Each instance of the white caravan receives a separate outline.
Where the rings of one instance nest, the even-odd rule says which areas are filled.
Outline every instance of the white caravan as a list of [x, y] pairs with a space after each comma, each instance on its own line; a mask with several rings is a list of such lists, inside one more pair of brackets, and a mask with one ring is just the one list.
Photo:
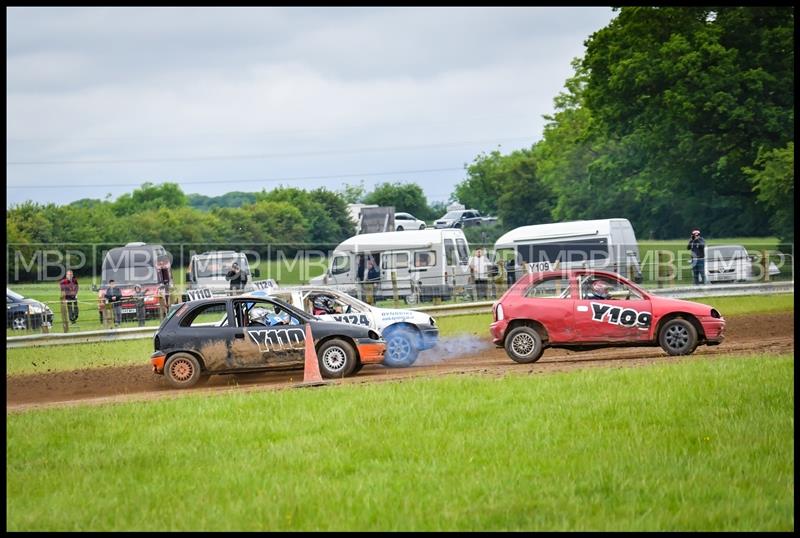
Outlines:
[[[375, 299], [393, 298], [393, 273], [399, 297], [404, 298], [408, 304], [414, 304], [422, 298], [437, 297], [449, 298], [453, 293], [453, 289], [467, 286], [469, 274], [468, 265], [470, 250], [462, 229], [426, 229], [409, 231], [362, 234], [352, 237], [338, 245], [331, 256], [329, 267], [324, 275], [311, 279], [310, 284], [334, 287], [338, 289], [364, 291], [367, 285], [372, 286]], [[369, 267], [374, 264], [377, 271], [370, 275]]]
[[557, 269], [586, 267], [607, 269], [632, 278], [636, 283], [642, 280], [638, 246], [633, 228], [628, 220], [623, 218], [587, 220], [524, 226], [507, 232], [495, 242], [495, 260], [506, 260], [513, 252], [517, 265], [526, 268], [528, 272]]

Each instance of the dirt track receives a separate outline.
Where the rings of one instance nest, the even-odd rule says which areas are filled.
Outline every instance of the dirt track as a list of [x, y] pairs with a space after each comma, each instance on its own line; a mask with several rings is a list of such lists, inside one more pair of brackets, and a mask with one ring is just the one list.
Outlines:
[[[726, 339], [720, 346], [701, 346], [688, 358], [671, 358], [658, 347], [612, 348], [583, 352], [548, 349], [539, 361], [533, 364], [517, 364], [507, 357], [504, 350], [495, 348], [488, 339], [474, 336], [443, 340], [438, 347], [422, 353], [413, 368], [393, 369], [375, 365], [365, 366], [358, 375], [332, 383], [355, 383], [376, 382], [413, 377], [460, 373], [479, 373], [493, 375], [543, 373], [590, 367], [625, 367], [681, 360], [705, 359], [721, 354], [794, 353], [794, 325], [793, 312], [731, 318], [727, 320]], [[180, 391], [170, 388], [162, 377], [152, 374], [146, 357], [141, 366], [110, 367], [42, 374], [7, 376], [7, 412], [43, 407], [83, 403], [104, 403], [165, 397], [177, 397], [187, 394], [210, 393], [233, 390], [242, 391], [291, 388], [303, 378], [302, 370], [228, 376], [213, 376], [206, 386]]]

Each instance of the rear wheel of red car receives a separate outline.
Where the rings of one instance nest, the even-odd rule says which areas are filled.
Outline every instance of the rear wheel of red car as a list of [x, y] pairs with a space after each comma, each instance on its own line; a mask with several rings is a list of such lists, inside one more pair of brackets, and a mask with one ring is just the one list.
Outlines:
[[537, 361], [542, 355], [544, 348], [542, 339], [538, 331], [530, 327], [522, 326], [514, 329], [509, 333], [505, 340], [505, 349], [509, 357], [513, 360], [519, 363], [532, 363]]
[[322, 343], [317, 352], [321, 377], [330, 378], [341, 378], [352, 374], [357, 362], [355, 350], [349, 343], [341, 339], [335, 338]]
[[196, 357], [187, 353], [176, 353], [168, 358], [164, 366], [164, 374], [169, 384], [176, 388], [188, 388], [197, 384], [200, 380], [202, 376], [201, 367], [199, 362]]
[[675, 318], [667, 322], [663, 325], [659, 334], [659, 345], [670, 355], [687, 355], [692, 353], [696, 348], [698, 344], [698, 337], [697, 330], [691, 322], [682, 318]]

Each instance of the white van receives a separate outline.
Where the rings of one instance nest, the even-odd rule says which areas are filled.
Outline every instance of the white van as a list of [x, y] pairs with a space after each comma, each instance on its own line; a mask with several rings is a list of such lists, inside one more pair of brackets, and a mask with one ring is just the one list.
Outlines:
[[[404, 298], [409, 305], [425, 298], [436, 297], [450, 298], [454, 289], [468, 285], [470, 250], [462, 229], [427, 229], [410, 231], [374, 233], [357, 235], [339, 244], [331, 255], [329, 267], [324, 275], [311, 279], [310, 284], [331, 286], [341, 289], [364, 289], [357, 284], [374, 284], [374, 296], [376, 300], [393, 297], [392, 273], [394, 272], [399, 297]], [[369, 275], [369, 267], [374, 264], [377, 270], [375, 275]]]
[[214, 295], [231, 295], [230, 282], [225, 278], [233, 263], [237, 263], [246, 279], [243, 290], [236, 291], [239, 293], [253, 290], [253, 276], [259, 276], [258, 270], [252, 275], [246, 255], [241, 252], [221, 250], [223, 251], [212, 251], [193, 255], [190, 261], [189, 270], [186, 274], [186, 289], [208, 289]]
[[623, 218], [608, 219], [575, 221], [525, 226], [514, 229], [501, 236], [495, 243], [495, 260], [506, 260], [512, 252], [518, 266], [525, 267], [529, 272], [556, 269], [590, 267], [611, 270], [631, 278], [638, 283], [642, 280], [638, 246], [633, 228], [628, 220]]

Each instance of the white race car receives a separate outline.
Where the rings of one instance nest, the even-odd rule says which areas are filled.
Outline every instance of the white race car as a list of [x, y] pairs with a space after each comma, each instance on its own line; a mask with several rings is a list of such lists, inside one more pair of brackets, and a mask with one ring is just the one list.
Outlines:
[[387, 343], [383, 364], [390, 367], [408, 367], [415, 362], [420, 351], [433, 347], [438, 340], [439, 331], [434, 319], [429, 315], [411, 310], [379, 308], [368, 304], [344, 292], [322, 286], [298, 286], [256, 291], [248, 294], [254, 296], [270, 296], [279, 298], [296, 307], [321, 319], [366, 326], [380, 332]]

